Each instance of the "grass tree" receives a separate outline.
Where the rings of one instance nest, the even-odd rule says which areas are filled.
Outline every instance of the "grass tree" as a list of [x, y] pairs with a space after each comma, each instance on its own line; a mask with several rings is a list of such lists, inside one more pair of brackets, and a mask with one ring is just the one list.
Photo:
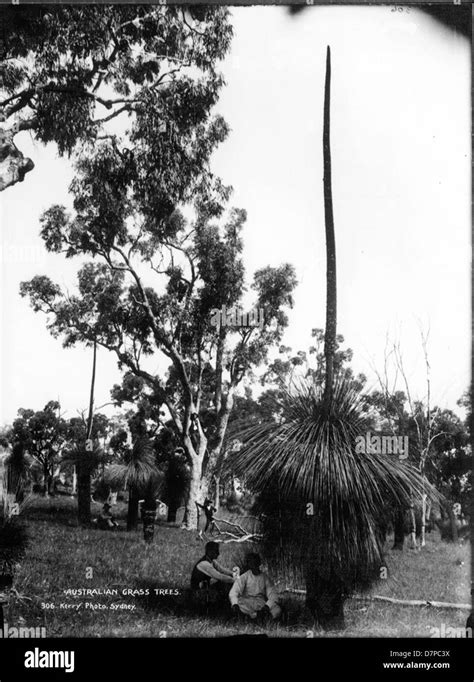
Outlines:
[[[360, 393], [354, 383], [337, 377], [334, 371], [337, 326], [336, 253], [332, 198], [330, 138], [330, 91], [331, 73], [330, 50], [328, 46], [326, 66], [323, 137], [325, 218], [326, 224], [327, 278], [326, 326], [324, 347], [325, 379], [323, 386], [311, 380], [295, 386], [287, 394], [281, 423], [263, 423], [239, 433], [244, 447], [232, 458], [233, 472], [244, 479], [248, 487], [259, 494], [259, 503], [263, 516], [267, 548], [282, 568], [289, 565], [304, 574], [306, 583], [306, 603], [316, 622], [324, 626], [342, 626], [344, 622], [343, 606], [345, 598], [355, 587], [365, 585], [378, 576], [383, 563], [383, 537], [380, 522], [390, 498], [398, 505], [408, 504], [413, 491], [423, 492], [423, 480], [418, 471], [406, 464], [384, 455], [355, 453], [355, 442], [365, 429]], [[433, 489], [428, 490], [425, 482], [425, 493], [434, 493]]]
[[324, 626], [343, 625], [343, 601], [352, 590], [365, 586], [380, 576], [380, 570], [383, 565], [384, 533], [381, 524], [388, 503], [398, 506], [408, 505], [414, 491], [435, 497], [435, 490], [426, 484], [416, 469], [392, 456], [355, 452], [356, 437], [367, 431], [361, 395], [356, 387], [348, 381], [336, 377], [328, 410], [324, 388], [310, 379], [294, 385], [286, 394], [282, 423], [269, 422], [255, 425], [239, 434], [244, 447], [232, 457], [232, 470], [251, 490], [259, 493], [259, 511], [264, 513], [265, 550], [283, 571], [290, 566], [305, 579], [307, 605], [316, 622]]
[[106, 474], [106, 481], [112, 488], [122, 487], [128, 489], [129, 495], [127, 519], [127, 530], [137, 530], [139, 515], [139, 501], [141, 497], [145, 498], [144, 505], [145, 511], [154, 511], [154, 494], [159, 478], [159, 474], [156, 464], [154, 451], [150, 442], [143, 438], [137, 438], [131, 447], [125, 450], [122, 463], [115, 463], [110, 466]]
[[[83, 414], [79, 417], [73, 417], [67, 421], [66, 431], [67, 443], [62, 460], [64, 463], [68, 463], [74, 467], [73, 471], [77, 473], [77, 485], [78, 519], [80, 525], [87, 526], [91, 524], [91, 495], [92, 489], [91, 480], [94, 473], [100, 465], [105, 463], [106, 456], [99, 440], [105, 438], [109, 428], [109, 420], [104, 414], [97, 412], [92, 416], [91, 406], [90, 404], [88, 418]], [[91, 393], [92, 400], [93, 383], [92, 381]]]

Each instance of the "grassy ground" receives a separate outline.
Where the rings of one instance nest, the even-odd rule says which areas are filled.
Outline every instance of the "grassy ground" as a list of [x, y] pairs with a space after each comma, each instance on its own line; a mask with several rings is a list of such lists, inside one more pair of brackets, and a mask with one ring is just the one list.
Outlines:
[[[34, 499], [25, 513], [30, 539], [28, 551], [16, 574], [15, 585], [20, 597], [13, 597], [5, 617], [10, 626], [44, 626], [48, 637], [102, 637], [177, 637], [213, 636], [265, 632], [271, 636], [414, 637], [430, 637], [431, 627], [463, 627], [468, 611], [402, 606], [349, 599], [346, 604], [346, 629], [341, 632], [325, 632], [314, 630], [301, 598], [295, 595], [285, 595], [287, 622], [263, 628], [251, 623], [236, 624], [228, 617], [201, 617], [179, 609], [193, 564], [203, 554], [203, 543], [197, 534], [159, 521], [156, 528], [154, 542], [150, 547], [144, 544], [141, 530], [131, 533], [79, 529], [75, 524], [75, 501], [69, 498]], [[455, 546], [444, 543], [433, 532], [423, 551], [387, 552], [388, 578], [379, 580], [371, 593], [405, 599], [421, 599], [452, 602], [469, 602], [469, 545]], [[222, 544], [220, 561], [230, 567], [236, 564], [245, 549], [242, 545]], [[73, 597], [65, 594], [65, 590], [80, 589], [119, 589], [118, 596]], [[123, 596], [123, 589], [150, 590], [150, 596], [136, 594]], [[153, 589], [180, 591], [178, 598], [166, 593], [155, 595]], [[125, 514], [125, 505], [119, 505], [119, 517]], [[94, 513], [99, 513], [100, 505], [94, 505]], [[81, 603], [79, 610], [67, 608]], [[114, 609], [119, 604], [128, 608]]]

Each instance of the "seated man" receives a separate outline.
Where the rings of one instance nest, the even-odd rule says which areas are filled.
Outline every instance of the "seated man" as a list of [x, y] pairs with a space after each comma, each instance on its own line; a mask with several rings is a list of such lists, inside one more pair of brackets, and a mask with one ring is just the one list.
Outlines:
[[112, 513], [110, 512], [111, 506], [108, 502], [103, 505], [103, 509], [97, 520], [97, 528], [104, 530], [114, 529], [118, 527], [117, 523], [114, 519]]
[[246, 562], [249, 569], [236, 580], [229, 594], [229, 598], [231, 603], [233, 612], [237, 614], [242, 613], [254, 619], [259, 615], [264, 615], [269, 614], [273, 619], [277, 619], [281, 614], [281, 609], [278, 603], [278, 594], [269, 576], [261, 571], [261, 559], [259, 555], [255, 553], [249, 553], [246, 558]]
[[191, 588], [194, 601], [204, 605], [214, 604], [226, 597], [230, 586], [234, 581], [231, 572], [216, 561], [219, 555], [219, 545], [215, 542], [208, 542], [205, 546], [205, 555], [197, 561], [193, 568], [191, 576]]

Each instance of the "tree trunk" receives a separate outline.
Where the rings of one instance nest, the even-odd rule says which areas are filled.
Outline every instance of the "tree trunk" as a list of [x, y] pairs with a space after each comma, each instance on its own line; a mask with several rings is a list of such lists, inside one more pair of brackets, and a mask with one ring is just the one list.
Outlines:
[[216, 510], [216, 512], [218, 512], [220, 507], [220, 476], [214, 476], [215, 487], [214, 506]]
[[138, 526], [139, 514], [139, 492], [133, 489], [130, 489], [129, 494], [128, 508], [127, 515], [127, 531], [131, 531], [136, 530]]
[[[91, 473], [87, 462], [80, 466], [78, 464], [77, 485], [78, 515], [79, 524], [83, 525], [89, 525], [91, 522]], [[83, 453], [83, 456], [86, 457], [88, 453]]]
[[189, 485], [187, 495], [183, 525], [188, 530], [194, 530], [198, 529], [199, 516], [196, 502], [203, 503], [208, 491], [208, 482], [204, 474], [203, 467], [204, 458], [207, 448], [207, 440], [201, 429], [199, 447], [197, 451], [194, 447], [191, 439], [188, 435], [183, 438], [184, 444], [189, 457], [190, 469]]
[[306, 605], [314, 619], [315, 623], [325, 629], [342, 629], [345, 627], [344, 613], [344, 605], [345, 597], [343, 584], [338, 577], [333, 574], [324, 578], [314, 566], [310, 566], [306, 578]]
[[168, 504], [167, 522], [172, 523], [176, 523], [177, 507], [170, 504], [169, 506]]
[[72, 491], [71, 495], [74, 496], [76, 495], [77, 491], [77, 475], [76, 466], [73, 466], [72, 483]]
[[427, 497], [426, 501], [425, 514], [425, 534], [426, 532], [430, 533], [433, 527], [431, 514], [432, 510], [432, 504], [431, 500]]
[[53, 474], [49, 474], [48, 477], [48, 484], [47, 482], [48, 488], [48, 495], [51, 496], [55, 496], [55, 477]]
[[331, 401], [333, 388], [334, 370], [334, 357], [336, 346], [337, 308], [336, 265], [336, 252], [332, 192], [332, 177], [330, 139], [330, 100], [331, 58], [330, 49], [328, 45], [327, 50], [324, 104], [323, 139], [324, 187], [324, 198], [327, 266], [326, 273], [326, 322], [324, 352], [325, 358], [325, 377], [324, 402], [327, 410]]
[[201, 470], [202, 464], [197, 457], [195, 457], [191, 468], [191, 472], [188, 495], [186, 505], [184, 523], [185, 528], [189, 530], [194, 530], [198, 529], [198, 524], [199, 520], [198, 509], [196, 502], [203, 503], [203, 483], [201, 475]]
[[403, 509], [398, 509], [395, 515], [394, 522], [394, 544], [392, 549], [397, 550], [403, 550], [405, 537], [405, 517]]
[[151, 490], [147, 495], [143, 504], [142, 511], [143, 532], [145, 543], [150, 544], [153, 542], [154, 536], [156, 512], [157, 506], [155, 498]]
[[427, 495], [423, 493], [422, 497], [421, 514], [421, 525], [420, 546], [423, 547], [426, 545], [426, 513], [427, 505], [426, 503], [427, 499]]
[[450, 506], [449, 515], [451, 527], [451, 536], [452, 542], [457, 543], [458, 541], [458, 532], [456, 515], [455, 514], [452, 505]]
[[[88, 462], [86, 461], [80, 467], [78, 463], [78, 516], [80, 525], [91, 525], [91, 470]], [[92, 374], [91, 381], [90, 396], [85, 448], [81, 456], [88, 460], [89, 453], [87, 449], [92, 435], [94, 390], [95, 385], [96, 369], [97, 345], [94, 341]]]
[[25, 174], [34, 168], [34, 164], [32, 160], [25, 157], [22, 153], [16, 146], [13, 140], [14, 136], [20, 130], [20, 122], [16, 122], [10, 129], [0, 128], [0, 192], [8, 187], [23, 181]]
[[416, 532], [416, 521], [414, 508], [413, 503], [410, 507], [409, 519], [410, 519], [409, 535], [410, 539], [410, 547], [413, 549], [417, 549]]
[[49, 480], [49, 471], [47, 466], [43, 466], [43, 496], [47, 498], [47, 496], [48, 498], [50, 493]]
[[85, 526], [89, 526], [91, 522], [91, 478], [89, 468], [85, 463], [81, 466], [77, 466], [77, 482], [78, 494], [77, 498], [78, 502], [78, 520], [80, 525]]

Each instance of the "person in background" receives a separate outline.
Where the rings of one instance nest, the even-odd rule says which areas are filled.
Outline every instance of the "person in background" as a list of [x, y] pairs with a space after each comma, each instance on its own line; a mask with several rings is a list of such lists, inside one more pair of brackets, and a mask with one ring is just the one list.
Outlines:
[[106, 502], [103, 506], [102, 511], [97, 520], [97, 527], [102, 530], [116, 529], [118, 527], [118, 523], [114, 519], [112, 514], [110, 510], [112, 506]]
[[241, 613], [249, 617], [253, 620], [259, 617], [269, 616], [275, 620], [279, 618], [281, 614], [281, 609], [278, 602], [278, 593], [273, 583], [267, 574], [261, 571], [261, 559], [259, 555], [255, 553], [249, 553], [246, 558], [246, 563], [249, 569], [237, 579], [230, 591], [229, 595], [232, 611], [237, 615]]
[[206, 519], [206, 524], [203, 532], [207, 532], [208, 528], [211, 532], [215, 526], [214, 517], [214, 513], [218, 510], [213, 505], [210, 499], [206, 498], [203, 504], [196, 502], [197, 506], [203, 509]]

